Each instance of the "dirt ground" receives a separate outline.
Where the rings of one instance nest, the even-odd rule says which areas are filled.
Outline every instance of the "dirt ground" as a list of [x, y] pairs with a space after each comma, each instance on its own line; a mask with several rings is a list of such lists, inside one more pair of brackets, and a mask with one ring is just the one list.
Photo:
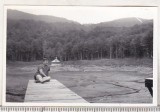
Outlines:
[[[104, 65], [101, 66], [97, 65], [91, 65], [87, 64], [83, 65], [67, 64], [63, 64], [59, 66], [51, 66], [51, 69], [50, 74], [52, 78], [57, 80], [64, 84], [67, 87], [82, 97], [86, 100], [91, 103], [135, 103], [152, 103], [152, 98], [147, 88], [145, 87], [144, 82], [145, 78], [152, 77], [152, 72], [153, 70], [151, 66], [139, 65], [140, 66], [135, 65], [125, 66], [127, 65], [114, 66], [112, 63], [112, 66]], [[6, 88], [6, 101], [9, 102], [23, 102], [27, 86], [29, 80], [33, 79], [33, 76], [36, 70], [37, 65], [41, 62], [31, 63], [18, 63], [13, 62], [8, 64], [7, 63]]]

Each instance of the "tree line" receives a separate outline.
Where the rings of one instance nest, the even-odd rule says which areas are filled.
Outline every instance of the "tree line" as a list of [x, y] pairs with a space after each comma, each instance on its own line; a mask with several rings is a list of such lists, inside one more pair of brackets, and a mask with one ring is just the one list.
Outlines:
[[125, 58], [129, 57], [134, 58], [141, 58], [145, 57], [152, 58], [153, 54], [153, 23], [148, 23], [137, 25], [130, 27], [118, 27], [96, 26], [96, 27], [80, 25], [72, 23], [46, 23], [41, 21], [27, 20], [16, 20], [8, 19], [7, 22], [7, 60], [16, 61], [31, 61], [40, 60], [44, 57], [48, 57], [49, 59], [53, 59], [56, 57], [63, 61], [74, 60], [89, 60], [107, 58], [111, 59], [116, 58]]

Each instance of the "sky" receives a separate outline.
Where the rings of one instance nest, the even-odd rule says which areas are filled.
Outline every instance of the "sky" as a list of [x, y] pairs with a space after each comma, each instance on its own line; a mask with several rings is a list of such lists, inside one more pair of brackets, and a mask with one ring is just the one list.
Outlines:
[[37, 15], [48, 15], [52, 16], [61, 17], [78, 22], [82, 24], [93, 24], [103, 22], [110, 21], [122, 18], [133, 17], [135, 17], [140, 21], [139, 17], [140, 18], [148, 19], [152, 19], [155, 17], [156, 13], [156, 8], [154, 7], [95, 7], [77, 6], [22, 6], [18, 6], [16, 7], [8, 7], [8, 9], [12, 9], [21, 11]]

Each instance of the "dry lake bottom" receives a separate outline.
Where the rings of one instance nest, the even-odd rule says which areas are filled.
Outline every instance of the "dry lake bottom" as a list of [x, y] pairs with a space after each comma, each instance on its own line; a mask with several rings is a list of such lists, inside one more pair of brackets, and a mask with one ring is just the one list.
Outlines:
[[[87, 61], [88, 60], [77, 61], [73, 61], [63, 62], [61, 66], [51, 67], [50, 75], [52, 78], [57, 80], [74, 92], [85, 99], [87, 101], [91, 103], [129, 103], [133, 104], [138, 103], [152, 103], [152, 98], [148, 90], [145, 86], [145, 78], [153, 77], [152, 59], [132, 59], [107, 59]], [[6, 102], [23, 102], [28, 83], [28, 81], [33, 79], [33, 76], [37, 68], [37, 66], [42, 62], [39, 61], [35, 62], [7, 62], [6, 81]]]

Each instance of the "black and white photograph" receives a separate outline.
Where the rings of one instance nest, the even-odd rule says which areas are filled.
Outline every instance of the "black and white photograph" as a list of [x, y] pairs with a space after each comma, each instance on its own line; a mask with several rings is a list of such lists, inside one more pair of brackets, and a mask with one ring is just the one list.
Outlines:
[[100, 7], [64, 6], [30, 6], [22, 7], [8, 7], [6, 10], [6, 59], [5, 90], [5, 103], [51, 103], [92, 104], [153, 104], [154, 97], [156, 97], [154, 93], [156, 91], [154, 86], [156, 79], [153, 78], [157, 75], [154, 71], [156, 69], [154, 65], [155, 55], [154, 49], [155, 39], [155, 25], [156, 11], [154, 7]]

